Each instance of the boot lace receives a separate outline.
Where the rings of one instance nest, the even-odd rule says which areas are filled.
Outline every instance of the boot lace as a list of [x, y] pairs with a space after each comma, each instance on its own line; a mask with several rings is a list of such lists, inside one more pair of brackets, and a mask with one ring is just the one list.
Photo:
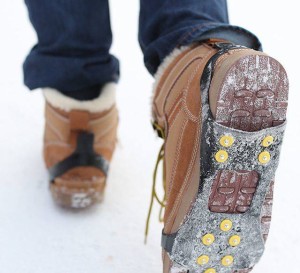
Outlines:
[[[159, 222], [163, 222], [165, 209], [166, 205], [166, 184], [165, 167], [165, 163], [164, 158], [165, 154], [164, 143], [163, 143], [159, 151], [154, 169], [153, 174], [153, 179], [151, 197], [150, 204], [147, 217], [145, 231], [145, 244], [147, 243], [147, 239], [149, 231], [151, 215], [152, 215], [153, 206], [155, 201], [160, 205], [159, 216]], [[163, 198], [160, 198], [157, 193], [156, 186], [157, 188], [157, 177], [158, 169], [160, 164], [162, 164], [163, 172], [162, 171], [163, 192], [164, 190]], [[156, 122], [153, 122], [153, 128], [157, 131], [159, 136], [164, 139], [165, 139], [165, 137], [163, 128], [159, 126]]]

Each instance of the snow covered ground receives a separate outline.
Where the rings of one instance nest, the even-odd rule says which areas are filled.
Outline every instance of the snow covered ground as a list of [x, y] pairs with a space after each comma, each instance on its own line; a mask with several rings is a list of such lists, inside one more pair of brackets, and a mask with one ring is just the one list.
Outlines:
[[[52, 202], [48, 189], [47, 174], [42, 161], [43, 99], [40, 92], [28, 93], [22, 82], [21, 64], [26, 54], [35, 41], [35, 35], [28, 21], [25, 7], [22, 1], [14, 0], [2, 0], [0, 12], [0, 32], [1, 36], [0, 51], [0, 177], [0, 273], [139, 273], [148, 273], [161, 272], [160, 243], [161, 224], [157, 222], [158, 207], [155, 207], [147, 246], [143, 244], [143, 233], [150, 195], [152, 172], [160, 140], [155, 137], [150, 125], [150, 102], [152, 79], [143, 67], [142, 56], [137, 41], [138, 1], [111, 0], [113, 28], [115, 35], [112, 52], [122, 60], [122, 78], [119, 86], [118, 101], [120, 109], [121, 121], [119, 132], [120, 143], [113, 161], [104, 204], [87, 210], [78, 212], [62, 210]], [[299, 196], [300, 190], [299, 176], [300, 140], [300, 84], [297, 65], [299, 61], [299, 36], [293, 24], [298, 15], [296, 5], [298, 1], [263, 1], [259, 0], [245, 1], [229, 0], [232, 23], [248, 28], [259, 35], [264, 44], [265, 51], [279, 59], [285, 66], [289, 74], [291, 86], [289, 112], [289, 122], [279, 170], [277, 174], [273, 223], [265, 255], [253, 272], [298, 272], [298, 265], [300, 249], [300, 200]]]

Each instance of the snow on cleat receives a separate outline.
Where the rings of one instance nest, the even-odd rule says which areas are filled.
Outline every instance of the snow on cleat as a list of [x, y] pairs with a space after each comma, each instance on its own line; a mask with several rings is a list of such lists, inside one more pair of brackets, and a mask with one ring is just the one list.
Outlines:
[[250, 272], [260, 259], [264, 251], [264, 247], [270, 224], [273, 188], [273, 182], [278, 165], [283, 138], [286, 125], [286, 116], [288, 89], [288, 82], [286, 74], [282, 66], [274, 59], [264, 54], [246, 48], [225, 43], [218, 43], [212, 46], [218, 49], [210, 57], [203, 69], [200, 84], [201, 94], [200, 165], [198, 192], [177, 230], [165, 232], [166, 225], [162, 235], [162, 246], [169, 259], [168, 263], [165, 257], [164, 264], [169, 263], [163, 272], [216, 273]]
[[[265, 129], [258, 132], [243, 132], [232, 129], [226, 128], [212, 121], [209, 125], [206, 132], [210, 131], [214, 133], [205, 139], [211, 144], [208, 153], [203, 154], [202, 162], [210, 162], [209, 166], [202, 166], [201, 186], [199, 194], [188, 217], [176, 235], [175, 240], [169, 240], [169, 236], [166, 236], [164, 246], [171, 255], [172, 260], [189, 268], [191, 272], [203, 272], [207, 266], [199, 266], [198, 259], [204, 254], [210, 257], [209, 267], [213, 267], [218, 272], [231, 272], [238, 269], [251, 268], [259, 261], [264, 249], [264, 241], [261, 232], [261, 212], [267, 190], [272, 179], [278, 163], [280, 148], [282, 141], [285, 125], [281, 125], [275, 128]], [[212, 188], [214, 181], [221, 170], [244, 171], [254, 169], [260, 176], [252, 201], [239, 197], [239, 194], [243, 195], [247, 191], [241, 178], [230, 182], [232, 189], [228, 186], [222, 190]], [[225, 131], [235, 137], [235, 145], [228, 151], [229, 157], [226, 163], [220, 163], [214, 159], [215, 152], [219, 147], [218, 141]], [[271, 133], [276, 136], [274, 144], [269, 148], [273, 158], [267, 165], [259, 162], [258, 157], [262, 149], [261, 142], [266, 135]], [[235, 194], [229, 198], [219, 198], [216, 202], [220, 208], [212, 211], [209, 205], [209, 198], [214, 190], [221, 192], [222, 195], [227, 195], [229, 191]], [[209, 246], [203, 242], [209, 233], [215, 238]], [[239, 202], [241, 199], [242, 205], [233, 206], [232, 203]], [[241, 208], [232, 212], [230, 206], [237, 208]]]

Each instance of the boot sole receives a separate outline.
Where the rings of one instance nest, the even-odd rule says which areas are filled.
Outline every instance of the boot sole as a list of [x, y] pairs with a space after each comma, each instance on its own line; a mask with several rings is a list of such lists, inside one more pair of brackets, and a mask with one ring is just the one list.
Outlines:
[[[66, 208], [77, 209], [82, 209], [87, 208], [95, 204], [103, 202], [104, 195], [103, 190], [103, 186], [99, 185], [88, 186], [87, 181], [82, 182], [76, 187], [72, 187], [63, 183], [59, 183], [57, 182], [50, 184], [50, 188], [53, 199], [57, 204], [61, 206]], [[73, 180], [72, 185], [76, 184]]]
[[[203, 120], [201, 144], [201, 169], [200, 188], [197, 198], [179, 231], [168, 237], [164, 243], [167, 247], [176, 270], [183, 270], [192, 273], [230, 273], [235, 272], [242, 273], [249, 272], [260, 259], [264, 251], [264, 244], [268, 233], [271, 217], [274, 173], [278, 165], [279, 155], [285, 128], [285, 118], [287, 107], [288, 82], [285, 70], [275, 59], [262, 54], [255, 54], [249, 55], [249, 51], [245, 50], [236, 58], [227, 58], [213, 78], [210, 85], [202, 84], [202, 109]], [[213, 116], [209, 107], [208, 94], [214, 94], [216, 112]]]

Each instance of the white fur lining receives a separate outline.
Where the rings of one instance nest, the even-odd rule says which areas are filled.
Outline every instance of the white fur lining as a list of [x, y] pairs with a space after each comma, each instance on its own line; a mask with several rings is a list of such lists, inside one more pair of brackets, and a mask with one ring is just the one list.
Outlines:
[[107, 110], [112, 107], [115, 103], [116, 99], [116, 83], [111, 82], [104, 85], [100, 94], [99, 97], [92, 100], [86, 101], [80, 101], [69, 97], [61, 93], [55, 89], [49, 88], [43, 88], [43, 93], [46, 101], [50, 103], [53, 107], [69, 112], [72, 110], [77, 110], [88, 111], [92, 113], [100, 112]]
[[155, 75], [154, 76], [155, 80], [153, 86], [153, 95], [155, 91], [162, 76], [163, 76], [164, 72], [169, 65], [182, 53], [189, 49], [191, 47], [189, 46], [183, 46], [179, 48], [175, 48], [169, 55], [165, 57], [163, 61], [160, 65]]

